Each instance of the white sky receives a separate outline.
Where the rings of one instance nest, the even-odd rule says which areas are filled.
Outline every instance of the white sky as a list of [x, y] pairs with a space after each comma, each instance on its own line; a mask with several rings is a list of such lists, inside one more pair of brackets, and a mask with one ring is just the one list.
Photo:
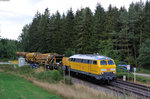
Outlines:
[[[44, 8], [49, 8], [50, 12], [50, 13], [54, 13], [58, 10], [61, 14], [64, 12], [66, 13], [68, 9], [72, 8], [74, 12], [78, 9], [86, 7], [90, 7], [90, 8], [94, 13], [94, 11], [98, 2], [99, 3], [107, 10], [109, 4], [112, 4], [112, 6], [116, 6], [118, 8], [122, 7], [120, 6], [125, 6], [128, 10], [129, 4], [131, 4], [133, 2], [139, 2], [140, 0], [5, 0], [0, 0], [0, 35], [2, 38], [17, 39], [21, 32], [24, 25], [30, 23], [32, 20], [37, 10], [42, 13], [46, 9]], [[144, 2], [147, 0], [142, 0]]]

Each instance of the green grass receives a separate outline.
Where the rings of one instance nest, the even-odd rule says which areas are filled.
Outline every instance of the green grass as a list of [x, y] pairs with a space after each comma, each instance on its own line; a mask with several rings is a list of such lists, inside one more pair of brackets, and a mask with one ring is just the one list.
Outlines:
[[150, 70], [142, 68], [137, 68], [137, 71], [135, 72], [139, 73], [150, 74]]
[[61, 99], [61, 98], [48, 92], [37, 86], [36, 86], [33, 84], [17, 76], [16, 76], [9, 74], [1, 73], [0, 71], [0, 99]]

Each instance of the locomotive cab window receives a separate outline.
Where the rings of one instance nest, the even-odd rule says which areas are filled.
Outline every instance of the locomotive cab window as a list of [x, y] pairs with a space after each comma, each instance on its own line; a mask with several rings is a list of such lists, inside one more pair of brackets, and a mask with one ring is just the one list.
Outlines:
[[97, 61], [93, 61], [93, 64], [97, 65]]
[[107, 62], [104, 60], [103, 59], [100, 63], [100, 65], [107, 65]]
[[75, 61], [75, 59], [74, 58], [70, 58], [69, 61]]
[[74, 57], [72, 61], [75, 62], [75, 61]]
[[69, 58], [69, 61], [73, 60], [71, 59], [73, 58]]
[[114, 65], [114, 62], [112, 60], [108, 60], [108, 64], [110, 65]]

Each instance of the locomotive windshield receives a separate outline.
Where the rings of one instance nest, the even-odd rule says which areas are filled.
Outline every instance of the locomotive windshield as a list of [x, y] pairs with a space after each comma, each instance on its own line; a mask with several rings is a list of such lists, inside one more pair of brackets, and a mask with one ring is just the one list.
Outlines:
[[102, 65], [107, 65], [107, 62], [104, 60], [99, 63]]

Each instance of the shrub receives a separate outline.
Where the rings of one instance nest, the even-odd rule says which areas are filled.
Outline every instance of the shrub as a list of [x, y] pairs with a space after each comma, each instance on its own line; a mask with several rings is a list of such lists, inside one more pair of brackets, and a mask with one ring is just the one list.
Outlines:
[[61, 74], [58, 70], [55, 70], [51, 71], [46, 71], [35, 74], [34, 77], [38, 78], [40, 80], [46, 81], [51, 83], [56, 82], [57, 82], [63, 79], [63, 78]]
[[62, 80], [63, 77], [62, 77], [61, 73], [57, 70], [53, 70], [52, 75], [53, 76], [51, 76], [53, 80], [58, 81]]
[[28, 66], [23, 66], [18, 68], [17, 67], [16, 72], [18, 72], [20, 74], [27, 74], [28, 75], [34, 72], [33, 69], [32, 69]]
[[72, 80], [71, 78], [66, 77], [65, 80], [65, 84], [72, 85], [73, 85]]
[[128, 70], [123, 66], [116, 66], [117, 73], [128, 72]]
[[51, 78], [51, 71], [44, 71], [46, 72], [41, 72], [37, 74], [35, 74], [35, 77], [39, 79], [40, 80], [51, 82], [53, 82]]

